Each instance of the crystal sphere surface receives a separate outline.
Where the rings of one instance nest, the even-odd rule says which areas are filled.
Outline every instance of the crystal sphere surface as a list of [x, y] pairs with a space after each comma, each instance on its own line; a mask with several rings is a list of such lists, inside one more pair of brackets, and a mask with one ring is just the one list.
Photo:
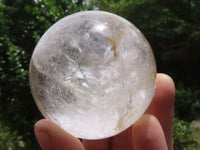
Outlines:
[[117, 134], [125, 130], [137, 121], [145, 111], [151, 102], [155, 89], [156, 68], [154, 56], [150, 46], [145, 38], [137, 28], [129, 22], [121, 17], [107, 12], [99, 11], [85, 11], [70, 15], [60, 20], [49, 28], [41, 38], [34, 50], [30, 64], [29, 75], [32, 93], [35, 101], [39, 109], [44, 116], [57, 124], [73, 136], [85, 139], [99, 139], [109, 137]]

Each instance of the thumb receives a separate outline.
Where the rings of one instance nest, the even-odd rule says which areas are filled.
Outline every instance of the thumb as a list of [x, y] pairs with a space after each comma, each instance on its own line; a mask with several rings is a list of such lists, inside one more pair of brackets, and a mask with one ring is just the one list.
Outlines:
[[64, 130], [54, 123], [46, 119], [44, 119], [37, 122], [34, 127], [35, 134], [40, 145], [42, 149], [43, 150], [80, 150], [84, 150], [84, 149], [79, 139], [78, 139], [74, 137], [68, 133], [64, 131]]

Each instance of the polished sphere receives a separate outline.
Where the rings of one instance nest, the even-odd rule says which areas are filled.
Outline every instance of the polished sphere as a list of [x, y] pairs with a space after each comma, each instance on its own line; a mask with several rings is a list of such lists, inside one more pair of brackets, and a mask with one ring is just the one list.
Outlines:
[[44, 116], [57, 124], [65, 130], [74, 136], [85, 139], [99, 139], [109, 137], [117, 134], [125, 130], [137, 121], [145, 111], [149, 105], [154, 94], [155, 88], [156, 67], [154, 57], [150, 46], [145, 38], [137, 28], [129, 22], [121, 17], [107, 12], [99, 11], [85, 11], [70, 15], [60, 20], [49, 28], [41, 38], [36, 47], [33, 53], [30, 65], [29, 75], [32, 93], [35, 101], [39, 109]]

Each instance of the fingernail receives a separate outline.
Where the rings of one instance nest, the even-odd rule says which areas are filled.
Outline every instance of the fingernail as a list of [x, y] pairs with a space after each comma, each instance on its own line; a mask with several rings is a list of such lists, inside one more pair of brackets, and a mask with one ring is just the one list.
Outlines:
[[46, 132], [41, 130], [37, 128], [35, 128], [34, 132], [35, 130], [35, 134], [40, 145], [42, 149], [43, 150], [51, 150], [50, 139], [47, 133]]

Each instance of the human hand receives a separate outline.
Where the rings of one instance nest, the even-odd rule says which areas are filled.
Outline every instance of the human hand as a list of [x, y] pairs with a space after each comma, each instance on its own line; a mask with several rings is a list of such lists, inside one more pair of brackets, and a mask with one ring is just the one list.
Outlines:
[[66, 132], [61, 128], [57, 125], [47, 119], [43, 119], [39, 121], [35, 124], [35, 133], [37, 138], [40, 145], [43, 150], [173, 150], [172, 135], [172, 128], [174, 108], [174, 103], [175, 89], [174, 84], [171, 78], [164, 74], [158, 74], [156, 78], [156, 89], [154, 97], [149, 107], [144, 115], [132, 126], [123, 132], [113, 137], [99, 140], [83, 140], [82, 142], [78, 139]]

